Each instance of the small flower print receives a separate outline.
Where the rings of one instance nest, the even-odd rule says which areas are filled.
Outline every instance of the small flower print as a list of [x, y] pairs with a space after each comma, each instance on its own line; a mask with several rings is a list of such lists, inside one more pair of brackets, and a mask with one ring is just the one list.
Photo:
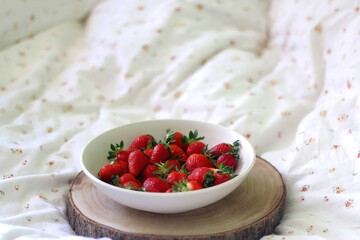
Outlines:
[[333, 192], [337, 194], [339, 194], [345, 191], [345, 189], [341, 186], [333, 186]]
[[336, 168], [331, 168], [330, 170], [329, 168], [329, 173], [334, 173], [336, 170]]
[[332, 149], [336, 149], [340, 147], [340, 145], [334, 145], [333, 144]]
[[328, 202], [329, 200], [330, 199], [326, 196], [324, 196], [323, 199], [324, 202]]
[[300, 191], [302, 192], [306, 192], [310, 187], [309, 185], [305, 185], [303, 186], [302, 186]]
[[352, 208], [353, 206], [353, 201], [354, 203], [353, 199], [350, 199], [345, 202], [345, 207], [348, 208]]
[[13, 178], [15, 176], [13, 174], [9, 174], [7, 175], [3, 175], [3, 179], [9, 178]]
[[37, 196], [42, 199], [47, 200], [47, 199], [44, 195], [40, 194]]
[[326, 110], [322, 110], [321, 112], [320, 110], [320, 116], [322, 117], [326, 117], [327, 113], [327, 111]]
[[283, 117], [287, 117], [291, 115], [291, 112], [287, 111], [285, 111], [281, 113], [282, 118]]
[[347, 114], [343, 114], [339, 116], [338, 119], [338, 120], [340, 123], [344, 121], [348, 118], [348, 115]]
[[352, 87], [352, 85], [350, 81], [347, 81], [347, 86], [350, 90]]
[[312, 231], [314, 227], [311, 225], [306, 229], [307, 232], [311, 232]]
[[305, 141], [305, 145], [308, 145], [312, 143], [316, 142], [316, 139], [312, 138], [310, 138]]
[[12, 153], [16, 154], [20, 154], [24, 151], [20, 148], [12, 148], [10, 149]]

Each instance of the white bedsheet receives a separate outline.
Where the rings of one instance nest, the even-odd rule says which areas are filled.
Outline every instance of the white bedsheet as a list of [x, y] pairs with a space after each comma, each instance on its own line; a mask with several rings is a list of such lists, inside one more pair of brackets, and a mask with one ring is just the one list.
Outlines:
[[288, 193], [285, 215], [273, 234], [262, 239], [360, 239], [360, 1], [317, 1], [284, 0], [233, 1], [229, 0], [199, 1], [95, 1], [2, 0], [0, 4], [0, 126], [0, 233], [1, 239], [58, 239], [77, 238], [68, 223], [65, 213], [65, 203], [71, 181], [80, 170], [79, 157], [83, 147], [89, 139], [106, 130], [127, 123], [150, 119], [171, 118], [194, 119], [220, 124], [236, 130], [248, 138], [258, 154], [273, 164], [281, 173], [287, 185]]

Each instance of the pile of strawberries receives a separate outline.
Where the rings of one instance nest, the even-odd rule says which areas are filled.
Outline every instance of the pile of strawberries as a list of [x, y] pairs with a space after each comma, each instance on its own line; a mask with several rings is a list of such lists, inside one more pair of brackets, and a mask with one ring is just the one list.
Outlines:
[[227, 181], [236, 176], [234, 172], [238, 164], [240, 143], [238, 140], [233, 143], [222, 142], [210, 148], [203, 141], [205, 137], [198, 137], [198, 130], [190, 131], [187, 137], [179, 131], [172, 131], [168, 129], [163, 140], [157, 142], [154, 137], [148, 134], [141, 135], [135, 138], [129, 147], [125, 150], [123, 140], [118, 144], [111, 144], [107, 157], [110, 162], [99, 170], [98, 175], [102, 181], [127, 189], [151, 192], [179, 192], [196, 190], [209, 187], [220, 184]]

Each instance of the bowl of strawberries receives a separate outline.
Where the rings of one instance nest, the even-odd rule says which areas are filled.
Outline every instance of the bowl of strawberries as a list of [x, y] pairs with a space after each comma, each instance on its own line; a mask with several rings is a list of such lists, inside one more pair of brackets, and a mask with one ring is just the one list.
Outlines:
[[81, 164], [83, 171], [97, 189], [111, 199], [125, 206], [140, 210], [156, 213], [163, 213], [167, 214], [184, 212], [206, 206], [220, 200], [229, 194], [241, 184], [254, 165], [256, 157], [254, 150], [250, 143], [239, 133], [223, 126], [201, 121], [170, 119], [161, 119], [138, 122], [125, 125], [109, 130], [90, 140], [83, 150]]

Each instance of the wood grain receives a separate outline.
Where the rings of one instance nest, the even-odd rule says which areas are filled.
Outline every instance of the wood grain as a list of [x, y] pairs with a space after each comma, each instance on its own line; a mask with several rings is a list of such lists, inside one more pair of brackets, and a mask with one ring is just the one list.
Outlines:
[[94, 187], [84, 173], [80, 172], [73, 182], [68, 196], [67, 213], [70, 224], [78, 235], [97, 238], [102, 237], [109, 237], [115, 239], [127, 239], [131, 240], [144, 239], [204, 239], [258, 239], [273, 232], [282, 217], [286, 196], [286, 188], [279, 172], [265, 160], [257, 157], [254, 167], [242, 184], [233, 192], [223, 199], [211, 205], [199, 209], [177, 214], [157, 214], [136, 210], [119, 204], [109, 199]]

